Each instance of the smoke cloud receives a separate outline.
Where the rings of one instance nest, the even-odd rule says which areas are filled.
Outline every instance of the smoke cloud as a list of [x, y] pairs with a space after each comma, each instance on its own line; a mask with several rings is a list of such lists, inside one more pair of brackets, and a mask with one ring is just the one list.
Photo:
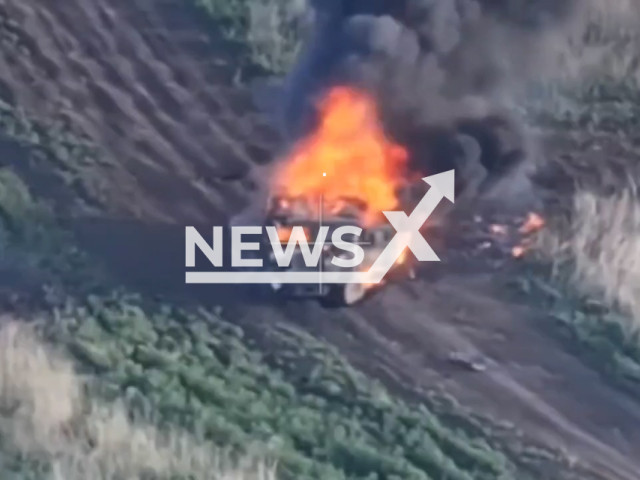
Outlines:
[[327, 87], [337, 84], [352, 84], [368, 90], [376, 96], [389, 134], [410, 148], [414, 167], [425, 173], [435, 173], [451, 167], [450, 159], [463, 153], [458, 139], [460, 133], [472, 136], [480, 146], [483, 165], [491, 172], [498, 174], [527, 158], [528, 146], [522, 125], [509, 109], [513, 100], [531, 80], [540, 79], [553, 65], [553, 58], [562, 32], [571, 25], [585, 0], [311, 0], [315, 15], [313, 32], [288, 79], [281, 125], [288, 138], [293, 141], [313, 127], [315, 102]]

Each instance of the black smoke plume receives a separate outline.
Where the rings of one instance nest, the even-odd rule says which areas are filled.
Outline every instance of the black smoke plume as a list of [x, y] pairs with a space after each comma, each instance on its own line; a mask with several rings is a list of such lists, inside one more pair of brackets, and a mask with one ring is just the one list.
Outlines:
[[459, 141], [461, 133], [472, 136], [480, 147], [481, 162], [493, 177], [500, 176], [528, 156], [528, 146], [522, 125], [509, 109], [510, 103], [521, 87], [543, 74], [553, 53], [553, 35], [567, 26], [576, 15], [581, 0], [311, 0], [315, 15], [313, 32], [289, 77], [282, 121], [283, 130], [292, 141], [314, 128], [314, 104], [326, 88], [336, 84], [351, 84], [370, 90], [377, 98], [388, 133], [411, 150], [413, 167], [426, 175], [452, 168], [452, 159], [465, 154]]

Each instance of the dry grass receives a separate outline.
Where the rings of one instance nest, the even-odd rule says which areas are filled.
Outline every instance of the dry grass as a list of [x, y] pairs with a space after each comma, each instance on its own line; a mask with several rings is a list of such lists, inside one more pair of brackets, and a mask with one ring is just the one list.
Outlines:
[[640, 206], [636, 192], [629, 188], [613, 196], [603, 197], [588, 191], [578, 192], [575, 196], [570, 226], [562, 229], [551, 229], [541, 234], [539, 251], [544, 252], [553, 262], [557, 273], [569, 271], [570, 283], [586, 294], [597, 295], [608, 303], [625, 311], [630, 314], [630, 323], [625, 326], [634, 329], [640, 327]]
[[591, 83], [603, 80], [628, 81], [640, 81], [640, 20], [640, 4], [634, 0], [613, 0], [606, 2], [590, 1], [571, 29], [567, 31], [566, 45], [561, 54], [560, 67], [558, 71], [561, 80], [572, 83]]
[[[539, 252], [554, 264], [556, 273], [569, 277], [569, 282], [580, 291], [588, 295], [596, 295], [609, 304], [629, 313], [630, 319], [628, 327], [640, 327], [640, 205], [635, 187], [637, 171], [635, 156], [620, 158], [608, 157], [604, 154], [595, 156], [578, 155], [573, 162], [576, 168], [566, 168], [567, 182], [575, 180], [577, 184], [594, 183], [594, 189], [581, 188], [573, 196], [568, 198], [569, 222], [563, 213], [552, 209], [548, 213], [553, 226], [541, 234]], [[633, 0], [612, 0], [605, 2], [595, 0], [590, 2], [576, 29], [569, 37], [558, 74], [561, 89], [550, 96], [544, 106], [550, 113], [586, 107], [575, 100], [580, 100], [582, 92], [595, 86], [615, 88], [620, 85], [640, 86], [640, 2]], [[595, 193], [599, 183], [607, 183], [608, 190], [612, 187], [611, 180], [615, 176], [617, 193], [610, 195]], [[554, 189], [561, 190], [569, 186], [556, 181]], [[618, 116], [615, 104], [607, 115]], [[578, 131], [584, 134], [584, 125], [577, 125]], [[557, 191], [560, 198], [567, 192]], [[623, 119], [624, 107], [619, 116]], [[634, 98], [626, 102], [633, 104]]]
[[49, 480], [102, 480], [156, 478], [168, 478], [172, 475], [179, 475], [198, 480], [275, 480], [275, 466], [257, 458], [247, 458], [235, 463], [211, 445], [204, 444], [181, 432], [162, 432], [151, 425], [132, 422], [121, 405], [102, 405], [85, 397], [83, 381], [76, 374], [70, 361], [43, 345], [27, 327], [14, 322], [7, 322], [0, 331], [0, 437], [22, 456], [37, 459], [47, 467]]
[[560, 118], [573, 115], [584, 110], [587, 105], [582, 104], [590, 92], [597, 88], [615, 89], [621, 86], [640, 86], [640, 3], [635, 0], [614, 0], [608, 1], [590, 0], [585, 2], [585, 7], [571, 24], [561, 32], [556, 32], [547, 39], [547, 46], [552, 56], [546, 70], [542, 74], [542, 81], [538, 81], [527, 97], [522, 99], [530, 113], [541, 112]]

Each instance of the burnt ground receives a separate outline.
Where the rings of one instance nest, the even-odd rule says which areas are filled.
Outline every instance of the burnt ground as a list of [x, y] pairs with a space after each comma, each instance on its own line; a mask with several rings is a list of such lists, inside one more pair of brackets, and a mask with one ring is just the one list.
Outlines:
[[[69, 182], [49, 171], [48, 164], [24, 164], [14, 150], [4, 150], [2, 160], [23, 173], [41, 197], [58, 205], [83, 246], [123, 282], [159, 295], [173, 295], [187, 301], [222, 305], [228, 316], [266, 340], [270, 325], [291, 322], [334, 344], [357, 366], [404, 395], [419, 400], [430, 391], [446, 392], [475, 412], [518, 427], [523, 436], [513, 433], [513, 442], [526, 438], [563, 451], [567, 461], [586, 465], [592, 473], [604, 479], [640, 479], [640, 404], [612, 387], [540, 329], [541, 314], [534, 309], [506, 301], [501, 280], [510, 261], [506, 252], [498, 253], [498, 261], [488, 261], [489, 253], [477, 253], [474, 262], [454, 256], [456, 248], [445, 241], [450, 261], [429, 269], [417, 283], [390, 286], [357, 308], [327, 311], [311, 301], [278, 306], [252, 293], [224, 287], [183, 287], [183, 225], [212, 225], [237, 212], [247, 200], [256, 166], [270, 161], [278, 142], [263, 118], [253, 109], [248, 91], [234, 84], [233, 50], [212, 34], [205, 35], [198, 14], [171, 1], [96, 0], [1, 0], [0, 29], [5, 46], [0, 53], [0, 92], [5, 102], [20, 106], [44, 121], [63, 121], [95, 142], [101, 159], [85, 167], [80, 180]], [[445, 359], [452, 350], [481, 353], [489, 360], [486, 373], [474, 373], [455, 368]], [[87, 201], [82, 209], [68, 209], [69, 188]]]

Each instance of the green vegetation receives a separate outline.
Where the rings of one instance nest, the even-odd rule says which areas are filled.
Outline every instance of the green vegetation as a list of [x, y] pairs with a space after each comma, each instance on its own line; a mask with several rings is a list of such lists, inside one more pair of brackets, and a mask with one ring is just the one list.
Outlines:
[[208, 442], [202, 442], [180, 429], [161, 430], [143, 419], [131, 419], [124, 402], [108, 403], [87, 395], [87, 382], [77, 374], [67, 356], [38, 340], [31, 328], [18, 321], [4, 322], [0, 330], [0, 356], [2, 363], [2, 375], [0, 379], [0, 417], [2, 473], [3, 478], [25, 479], [73, 480], [134, 478], [215, 480], [222, 478], [241, 480], [274, 480], [276, 466], [262, 455], [246, 455], [240, 459]]
[[247, 47], [248, 55], [247, 61], [261, 67], [270, 73], [282, 74], [288, 71], [300, 49], [304, 25], [304, 18], [306, 10], [306, 0], [195, 0], [196, 4], [207, 12], [218, 25], [222, 25], [223, 31], [227, 39]]
[[[603, 178], [611, 183], [613, 176], [587, 168], [576, 187], [578, 192], [572, 195], [579, 200], [571, 209], [572, 194], [561, 195], [553, 200], [554, 205], [566, 204], [562, 211], [556, 206], [547, 210], [547, 217], [553, 221], [543, 235], [553, 238], [552, 246], [544, 240], [537, 255], [524, 265], [519, 278], [511, 283], [522, 300], [540, 312], [539, 326], [562, 341], [565, 347], [576, 353], [612, 384], [640, 398], [640, 336], [638, 330], [639, 306], [637, 291], [639, 270], [637, 261], [638, 243], [637, 217], [638, 199], [630, 196], [612, 196], [585, 190], [585, 186]], [[635, 166], [627, 168], [623, 166], [618, 174], [631, 175]], [[623, 185], [624, 179], [613, 182]]]
[[637, 331], [628, 329], [629, 318], [592, 295], [586, 295], [576, 290], [575, 284], [563, 282], [557, 279], [551, 281], [549, 271], [541, 268], [539, 264], [533, 264], [512, 285], [516, 293], [528, 304], [536, 305], [541, 311], [550, 312], [539, 321], [539, 327], [552, 334], [567, 348], [582, 358], [614, 386], [621, 388], [640, 399], [640, 338]]
[[143, 416], [154, 415], [154, 420], [163, 426], [179, 425], [219, 444], [239, 450], [255, 441], [277, 444], [281, 478], [369, 478], [375, 474], [386, 477], [425, 479], [430, 478], [494, 478], [508, 473], [510, 467], [504, 458], [479, 441], [473, 441], [444, 427], [426, 410], [413, 411], [402, 403], [392, 400], [382, 388], [372, 386], [334, 353], [292, 331], [276, 331], [279, 347], [264, 357], [245, 345], [243, 331], [210, 312], [190, 312], [167, 306], [143, 308], [139, 299], [115, 295], [111, 297], [89, 297], [87, 304], [70, 303], [56, 309], [55, 341], [65, 343], [81, 362], [100, 373], [101, 389], [116, 398], [123, 394]]
[[79, 205], [95, 207], [104, 206], [109, 188], [106, 181], [101, 174], [105, 170], [98, 172], [101, 167], [108, 167], [111, 163], [95, 147], [90, 140], [75, 132], [70, 126], [60, 122], [53, 124], [41, 121], [36, 121], [23, 111], [0, 100], [0, 130], [24, 150], [24, 158], [20, 161], [11, 158], [4, 160], [30, 182], [33, 172], [38, 172], [38, 178], [32, 181], [42, 184], [47, 181], [49, 194], [56, 194], [57, 207], [62, 208], [66, 211], [73, 209]]

